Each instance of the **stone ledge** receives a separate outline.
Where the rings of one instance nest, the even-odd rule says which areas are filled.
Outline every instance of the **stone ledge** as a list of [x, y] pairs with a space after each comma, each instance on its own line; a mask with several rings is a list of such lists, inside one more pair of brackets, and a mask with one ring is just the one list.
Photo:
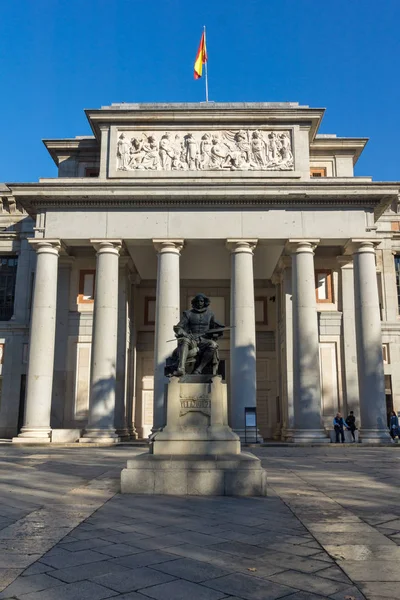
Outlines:
[[170, 456], [155, 456], [144, 452], [136, 458], [128, 461], [128, 467], [121, 472], [121, 492], [133, 494], [185, 495], [230, 496], [266, 496], [266, 472], [261, 466], [261, 460], [250, 454], [244, 453], [237, 455], [211, 456]]

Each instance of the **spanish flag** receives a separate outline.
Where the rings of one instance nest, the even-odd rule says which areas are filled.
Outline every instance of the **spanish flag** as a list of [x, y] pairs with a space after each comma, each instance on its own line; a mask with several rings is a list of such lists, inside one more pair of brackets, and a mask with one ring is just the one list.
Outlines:
[[199, 47], [197, 53], [194, 66], [194, 79], [198, 79], [202, 77], [202, 69], [204, 64], [206, 63], [208, 59], [207, 55], [206, 44], [205, 31], [203, 31]]

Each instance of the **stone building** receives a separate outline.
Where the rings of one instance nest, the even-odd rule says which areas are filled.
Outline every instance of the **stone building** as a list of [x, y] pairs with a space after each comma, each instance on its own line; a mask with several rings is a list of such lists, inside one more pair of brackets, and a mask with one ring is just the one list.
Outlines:
[[353, 169], [368, 140], [317, 134], [324, 111], [292, 103], [121, 104], [85, 111], [94, 135], [43, 141], [58, 168], [58, 178], [40, 179], [38, 183], [8, 183], [0, 186], [1, 208], [0, 330], [1, 370], [0, 437], [22, 442], [103, 441], [143, 437], [164, 424], [164, 361], [174, 348], [172, 328], [197, 291], [209, 295], [217, 320], [233, 326], [220, 343], [221, 372], [228, 382], [230, 423], [243, 436], [245, 408], [257, 407], [258, 430], [264, 439], [326, 440], [335, 412], [354, 410], [365, 441], [387, 439], [387, 411], [400, 408], [400, 276], [400, 219], [397, 211], [399, 183], [375, 182], [369, 177], [355, 177]]

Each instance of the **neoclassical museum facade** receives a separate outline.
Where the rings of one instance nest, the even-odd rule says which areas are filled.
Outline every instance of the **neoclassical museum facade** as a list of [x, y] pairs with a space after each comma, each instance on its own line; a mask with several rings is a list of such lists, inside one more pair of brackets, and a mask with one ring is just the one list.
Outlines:
[[398, 211], [399, 182], [374, 182], [371, 177], [355, 177], [353, 168], [368, 140], [317, 134], [325, 110], [291, 103], [184, 103], [180, 104], [117, 104], [85, 112], [94, 135], [43, 141], [58, 169], [58, 178], [42, 178], [36, 183], [6, 183], [0, 185], [0, 338], [1, 366], [0, 437], [20, 442], [106, 442], [143, 438], [164, 425], [164, 363], [175, 347], [173, 327], [198, 291], [208, 296], [217, 321], [231, 326], [220, 341], [220, 373], [228, 384], [230, 425], [243, 436], [245, 408], [256, 408], [259, 434], [264, 440], [323, 441], [328, 438], [334, 414], [354, 410], [363, 441], [388, 440], [387, 413], [400, 408], [400, 215]]

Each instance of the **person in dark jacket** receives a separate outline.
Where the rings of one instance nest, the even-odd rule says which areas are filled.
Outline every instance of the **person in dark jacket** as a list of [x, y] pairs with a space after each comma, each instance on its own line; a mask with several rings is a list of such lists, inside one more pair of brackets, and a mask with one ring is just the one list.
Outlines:
[[355, 421], [356, 421], [353, 410], [352, 412], [351, 410], [350, 412], [346, 419], [345, 423], [348, 429], [351, 433], [352, 434], [353, 442], [355, 442], [355, 433], [354, 433], [357, 429]]
[[341, 437], [341, 441], [343, 444], [345, 440], [344, 435], [344, 430], [345, 426], [347, 428], [346, 424], [341, 414], [341, 413], [338, 412], [333, 420], [333, 424], [336, 436], [336, 443], [339, 443], [339, 436]]
[[390, 415], [389, 428], [392, 439], [394, 442], [396, 437], [400, 438], [399, 421], [398, 417], [394, 411], [391, 411]]

